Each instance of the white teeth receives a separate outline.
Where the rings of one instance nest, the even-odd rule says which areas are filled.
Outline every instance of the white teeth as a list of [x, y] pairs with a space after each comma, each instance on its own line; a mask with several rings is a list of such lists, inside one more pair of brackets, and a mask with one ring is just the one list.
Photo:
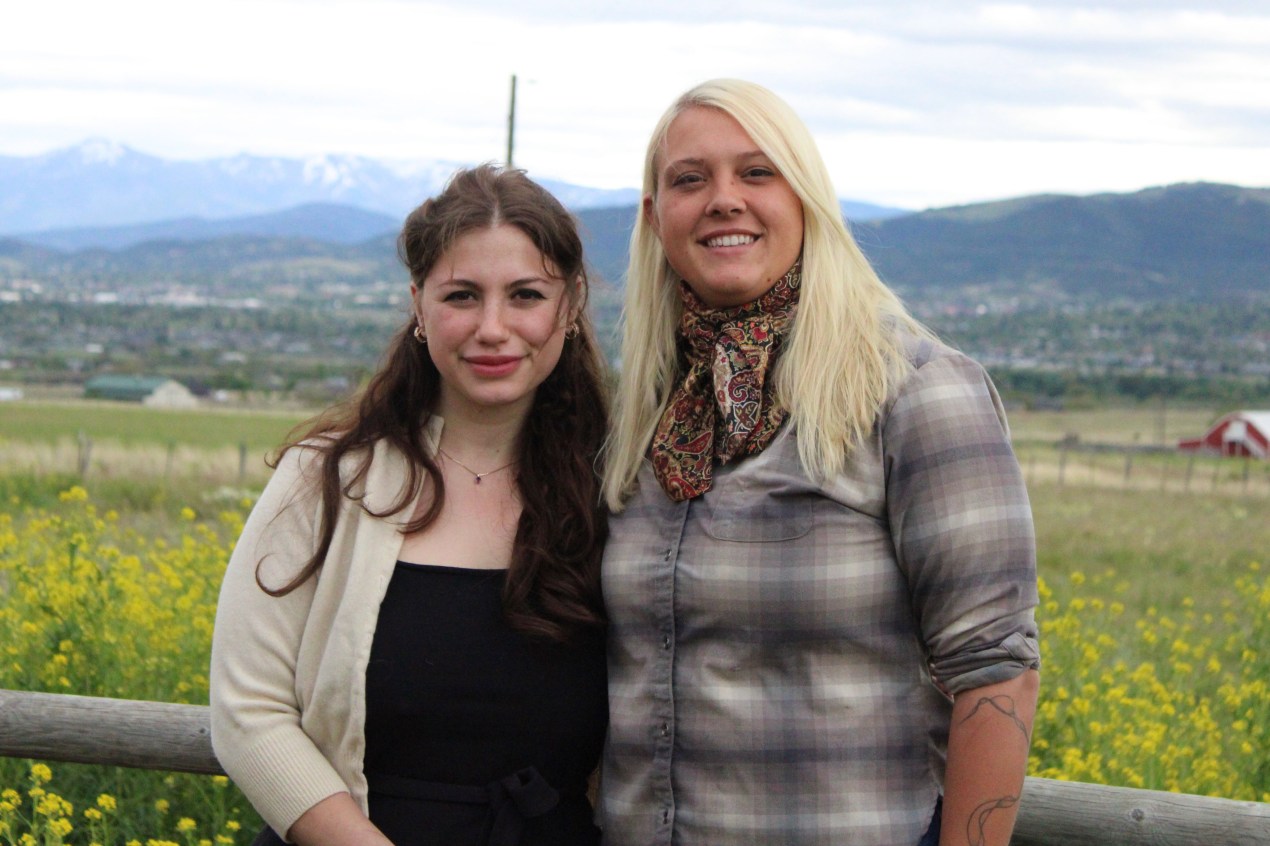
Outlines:
[[707, 239], [706, 244], [710, 247], [727, 247], [744, 245], [752, 243], [756, 240], [754, 236], [750, 235], [726, 235]]

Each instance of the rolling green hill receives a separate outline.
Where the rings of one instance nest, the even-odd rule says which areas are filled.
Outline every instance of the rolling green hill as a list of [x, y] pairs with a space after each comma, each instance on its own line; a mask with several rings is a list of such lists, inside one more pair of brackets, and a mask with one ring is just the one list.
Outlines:
[[[888, 282], [905, 291], [970, 288], [995, 292], [1052, 292], [1104, 300], [1215, 301], [1256, 297], [1270, 291], [1270, 190], [1195, 182], [1132, 193], [1085, 196], [1044, 195], [941, 209], [852, 224], [861, 246]], [[54, 285], [109, 284], [117, 288], [163, 281], [193, 283], [242, 292], [270, 283], [315, 283], [361, 285], [403, 279], [391, 233], [349, 244], [317, 237], [299, 238], [267, 234], [239, 234], [208, 239], [151, 241], [116, 250], [63, 251], [12, 240], [0, 241], [0, 282], [23, 277]], [[579, 217], [591, 263], [606, 282], [619, 286], [625, 269], [627, 246], [637, 207], [581, 210]]]

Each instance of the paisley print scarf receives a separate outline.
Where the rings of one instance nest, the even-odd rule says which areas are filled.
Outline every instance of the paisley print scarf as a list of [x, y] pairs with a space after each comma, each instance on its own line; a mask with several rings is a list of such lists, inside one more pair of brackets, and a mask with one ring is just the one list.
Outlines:
[[700, 495], [711, 489], [714, 462], [725, 463], [735, 457], [757, 453], [766, 447], [789, 413], [776, 402], [770, 374], [797, 309], [801, 280], [800, 263], [796, 264], [759, 299], [735, 308], [709, 309], [684, 282], [679, 283], [684, 309], [678, 330], [680, 351], [685, 368], [683, 379], [676, 388], [654, 434], [650, 454], [655, 474], [663, 490], [674, 501], [684, 501]]

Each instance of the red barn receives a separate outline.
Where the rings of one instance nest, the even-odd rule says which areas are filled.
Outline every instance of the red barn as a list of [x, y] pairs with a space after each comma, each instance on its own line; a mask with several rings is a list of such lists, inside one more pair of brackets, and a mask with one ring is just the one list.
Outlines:
[[1270, 411], [1239, 411], [1225, 415], [1212, 425], [1202, 437], [1180, 441], [1178, 445], [1179, 450], [1198, 451], [1234, 457], [1250, 457], [1264, 460], [1270, 458]]

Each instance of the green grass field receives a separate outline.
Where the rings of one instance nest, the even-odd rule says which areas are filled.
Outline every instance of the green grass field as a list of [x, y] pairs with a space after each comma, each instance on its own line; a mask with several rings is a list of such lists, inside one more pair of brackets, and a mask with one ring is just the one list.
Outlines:
[[173, 410], [153, 409], [136, 404], [98, 401], [64, 401], [60, 402], [13, 402], [0, 405], [0, 439], [44, 444], [77, 439], [82, 432], [97, 442], [112, 442], [128, 446], [176, 444], [193, 448], [218, 448], [246, 443], [249, 449], [266, 449], [276, 445], [289, 430], [308, 416], [301, 411], [254, 411], [219, 409]]
[[[1071, 416], [1016, 414], [1013, 426], [1035, 513], [1041, 583], [1042, 691], [1029, 769], [1032, 775], [1270, 802], [1270, 538], [1268, 466], [1232, 462], [1167, 454], [1061, 453], [1053, 442], [1078, 426], [1090, 442], [1129, 442], [1151, 422], [1150, 411], [1106, 411]], [[0, 687], [205, 703], [208, 641], [220, 574], [251, 498], [267, 476], [262, 463], [242, 485], [234, 483], [238, 443], [247, 440], [263, 455], [302, 415], [181, 413], [52, 403], [0, 408]], [[29, 762], [0, 761], [0, 822], [12, 832], [37, 832], [40, 843], [121, 845], [129, 838], [185, 843], [248, 843], [257, 819], [230, 784], [205, 778], [56, 764], [32, 774]], [[56, 461], [55, 444], [69, 444], [80, 426], [93, 427], [95, 444], [91, 472], [83, 482]], [[73, 813], [35, 815], [30, 790], [40, 791], [47, 811], [55, 794], [74, 806]], [[47, 465], [13, 464], [20, 456], [49, 455]], [[1195, 414], [1200, 429], [1215, 415]]]

